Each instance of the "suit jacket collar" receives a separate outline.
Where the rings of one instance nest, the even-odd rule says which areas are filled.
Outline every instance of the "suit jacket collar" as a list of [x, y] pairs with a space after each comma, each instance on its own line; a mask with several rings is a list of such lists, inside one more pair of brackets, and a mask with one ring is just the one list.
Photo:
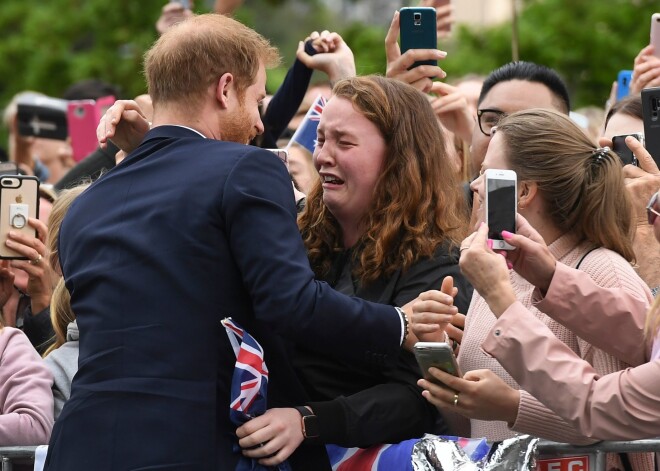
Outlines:
[[174, 125], [163, 125], [152, 128], [147, 134], [143, 142], [146, 142], [152, 139], [173, 138], [198, 138], [202, 139], [206, 138], [196, 131], [182, 126]]

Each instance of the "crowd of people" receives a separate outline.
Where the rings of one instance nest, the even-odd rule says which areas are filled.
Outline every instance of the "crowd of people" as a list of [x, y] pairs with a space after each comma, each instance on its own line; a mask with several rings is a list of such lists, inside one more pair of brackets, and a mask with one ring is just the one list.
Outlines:
[[[486, 76], [449, 77], [442, 68], [443, 50], [400, 50], [398, 11], [383, 39], [388, 64], [382, 75], [359, 76], [350, 45], [335, 31], [312, 32], [300, 42], [295, 61], [274, 95], [266, 95], [266, 71], [280, 63], [279, 52], [263, 36], [230, 17], [240, 2], [217, 0], [214, 13], [197, 15], [180, 3], [167, 2], [155, 27], [160, 36], [145, 55], [144, 72], [149, 94], [118, 101], [105, 112], [97, 128], [98, 148], [78, 163], [73, 160], [68, 142], [20, 135], [16, 105], [37, 92], [22, 92], [6, 107], [4, 118], [11, 135], [7, 155], [16, 172], [40, 178], [39, 217], [26, 220], [35, 236], [11, 230], [4, 244], [21, 256], [0, 264], [0, 446], [49, 444], [45, 470], [331, 469], [326, 445], [366, 448], [435, 434], [482, 438], [495, 443], [520, 434], [580, 445], [606, 439], [636, 439], [660, 436], [660, 197], [660, 170], [642, 142], [630, 136], [624, 140], [637, 165], [624, 165], [613, 149], [612, 137], [644, 132], [641, 91], [660, 83], [660, 61], [648, 45], [636, 56], [630, 95], [603, 108], [598, 136], [571, 117], [570, 93], [560, 75], [549, 66], [521, 61], [504, 64]], [[500, 233], [513, 250], [494, 250], [485, 220], [485, 170], [516, 171], [517, 231]], [[416, 341], [446, 342], [455, 353], [462, 377], [436, 368], [421, 372], [412, 351]], [[317, 95], [326, 94], [311, 155], [288, 144]], [[652, 453], [608, 454], [608, 470], [653, 471], [657, 467]], [[119, 88], [92, 79], [70, 87], [65, 99], [120, 97]], [[447, 35], [452, 10], [444, 4], [436, 9], [438, 36]], [[326, 83], [310, 85], [313, 71], [326, 75]], [[284, 162], [270, 149], [289, 148]], [[438, 60], [438, 65], [411, 66], [423, 60]]]

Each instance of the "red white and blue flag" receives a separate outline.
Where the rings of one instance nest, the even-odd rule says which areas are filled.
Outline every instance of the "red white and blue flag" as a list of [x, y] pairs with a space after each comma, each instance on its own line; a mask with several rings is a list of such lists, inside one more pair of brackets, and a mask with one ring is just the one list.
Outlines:
[[322, 112], [326, 104], [327, 100], [323, 95], [319, 95], [315, 100], [289, 142], [287, 149], [294, 143], [307, 150], [311, 155], [314, 151], [315, 143], [317, 136], [317, 130]]
[[333, 471], [389, 471], [393, 470], [402, 471], [412, 471], [412, 448], [420, 439], [412, 439], [400, 443], [394, 444], [375, 445], [368, 448], [346, 448], [335, 445], [326, 445], [327, 450]]
[[[267, 390], [269, 374], [264, 358], [264, 351], [260, 344], [248, 333], [230, 318], [221, 320], [236, 356], [236, 360], [232, 378], [229, 413], [231, 422], [238, 427], [253, 418], [266, 412], [267, 406]], [[260, 465], [257, 461], [243, 456], [237, 442], [233, 448], [241, 457], [235, 471], [256, 471], [274, 469], [281, 471], [291, 471], [290, 465], [286, 461], [276, 467], [267, 467]]]

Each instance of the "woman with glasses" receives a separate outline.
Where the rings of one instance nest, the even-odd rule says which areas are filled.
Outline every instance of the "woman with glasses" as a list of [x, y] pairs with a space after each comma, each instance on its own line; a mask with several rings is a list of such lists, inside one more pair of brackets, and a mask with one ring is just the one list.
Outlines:
[[[538, 243], [548, 247], [534, 258], [519, 260], [516, 250], [507, 255], [510, 266], [524, 269], [509, 271], [503, 257], [486, 248], [504, 268], [486, 282], [480, 277], [493, 268], [470, 265], [472, 245], [484, 238], [485, 226], [462, 243], [461, 269], [473, 283], [475, 291], [468, 313], [463, 341], [458, 359], [462, 371], [468, 373], [462, 378], [450, 378], [435, 371], [434, 375], [452, 390], [422, 380], [425, 397], [437, 406], [450, 408], [470, 418], [472, 436], [498, 440], [509, 438], [515, 432], [525, 433], [556, 441], [583, 444], [588, 442], [583, 433], [543, 404], [538, 396], [520, 386], [495, 358], [484, 354], [481, 346], [492, 337], [500, 335], [494, 328], [497, 316], [512, 305], [542, 323], [572, 354], [580, 357], [601, 375], [611, 373], [645, 361], [643, 348], [645, 314], [652, 299], [648, 288], [631, 267], [634, 256], [631, 239], [633, 229], [632, 211], [618, 157], [607, 148], [596, 148], [578, 127], [566, 116], [553, 111], [537, 109], [514, 113], [498, 122], [481, 169], [514, 169], [518, 178], [519, 231], [535, 231]], [[652, 470], [653, 463], [650, 455], [630, 454], [629, 458], [634, 470]], [[563, 401], [573, 402], [575, 398], [545, 382], [546, 394], [551, 391]], [[481, 201], [485, 198], [483, 175], [471, 185]], [[608, 469], [626, 469], [615, 454], [608, 457]], [[545, 362], [547, 357], [534, 355], [518, 361]], [[520, 337], [526, 322], [520, 322], [516, 327]], [[413, 324], [430, 321], [413, 317]], [[512, 234], [504, 233], [507, 242]]]

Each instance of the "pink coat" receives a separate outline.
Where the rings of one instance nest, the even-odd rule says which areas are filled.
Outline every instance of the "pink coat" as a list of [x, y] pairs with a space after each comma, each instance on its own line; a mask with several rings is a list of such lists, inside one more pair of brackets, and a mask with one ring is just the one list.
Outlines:
[[53, 415], [52, 375], [23, 332], [15, 328], [5, 327], [0, 330], [0, 446], [24, 446], [48, 444], [54, 420]]
[[[520, 303], [516, 302], [500, 317], [482, 345], [483, 350], [494, 357], [520, 385], [586, 436], [607, 440], [630, 440], [660, 436], [660, 359], [600, 377], [591, 365], [577, 356], [573, 351], [555, 337], [545, 324], [538, 319]], [[601, 341], [613, 344], [622, 341], [622, 334], [615, 326], [601, 333]], [[643, 344], [639, 344], [638, 350], [644, 350]], [[570, 325], [579, 334], [576, 325]]]

